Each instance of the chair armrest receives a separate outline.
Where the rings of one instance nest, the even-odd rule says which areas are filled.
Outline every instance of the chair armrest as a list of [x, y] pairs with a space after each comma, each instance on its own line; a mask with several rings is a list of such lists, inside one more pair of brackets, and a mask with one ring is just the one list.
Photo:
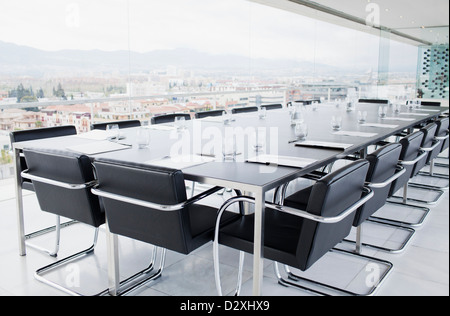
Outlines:
[[33, 175], [29, 173], [29, 170], [26, 170], [21, 173], [22, 178], [37, 182], [51, 185], [71, 190], [81, 190], [93, 187], [98, 184], [96, 180], [87, 183], [81, 184], [71, 184], [58, 181], [46, 178]]
[[[340, 214], [334, 217], [325, 217], [319, 216], [303, 211], [293, 208], [272, 203], [266, 202], [265, 205], [266, 208], [270, 208], [281, 212], [300, 217], [317, 222], [322, 223], [326, 223], [330, 224], [337, 223], [343, 220], [353, 213], [359, 208], [369, 201], [374, 196], [374, 192], [370, 188], [364, 187], [364, 196], [357, 202], [345, 210]], [[221, 216], [226, 209], [233, 204], [239, 202], [245, 202], [253, 204], [255, 203], [255, 199], [251, 197], [245, 196], [239, 196], [230, 199], [221, 207], [218, 214], [218, 218], [216, 228], [216, 230], [220, 222]]]
[[443, 136], [435, 137], [435, 140], [442, 141], [444, 141], [448, 139], [450, 135], [448, 134], [445, 136]]
[[93, 194], [101, 197], [123, 202], [147, 208], [154, 209], [166, 212], [178, 211], [203, 199], [217, 192], [223, 188], [219, 187], [215, 187], [196, 196], [182, 203], [174, 205], [164, 205], [127, 197], [120, 195], [103, 191], [97, 188], [92, 188], [91, 190]]
[[425, 148], [421, 148], [421, 150], [428, 153], [436, 149], [441, 143], [439, 140], [436, 140], [432, 146], [432, 147]]
[[390, 178], [384, 182], [382, 183], [366, 183], [366, 187], [367, 186], [372, 189], [381, 189], [386, 187], [391, 184], [400, 177], [405, 174], [406, 170], [404, 167], [398, 165], [396, 173]]
[[411, 161], [400, 161], [399, 164], [403, 166], [409, 166], [414, 165], [418, 162], [428, 156], [428, 152], [423, 152], [422, 154], [415, 159]]

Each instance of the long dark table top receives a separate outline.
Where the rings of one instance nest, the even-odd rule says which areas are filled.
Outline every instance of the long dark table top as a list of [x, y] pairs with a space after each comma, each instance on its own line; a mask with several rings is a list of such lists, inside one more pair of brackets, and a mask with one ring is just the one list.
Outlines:
[[[267, 128], [267, 141], [266, 150], [270, 154], [282, 156], [314, 159], [316, 162], [302, 169], [298, 168], [264, 165], [245, 162], [252, 155], [256, 155], [249, 146], [246, 139], [244, 149], [235, 162], [223, 162], [220, 156], [216, 161], [182, 169], [186, 179], [189, 180], [231, 187], [236, 189], [257, 188], [267, 191], [328, 164], [349, 154], [357, 152], [388, 137], [439, 116], [449, 109], [436, 107], [424, 107], [419, 110], [409, 110], [405, 105], [401, 112], [406, 114], [396, 115], [390, 107], [387, 116], [414, 119], [410, 121], [382, 120], [378, 115], [379, 106], [372, 104], [358, 104], [354, 111], [348, 112], [342, 106], [338, 107], [334, 104], [321, 104], [316, 112], [307, 107], [304, 113], [304, 119], [309, 128], [308, 140], [355, 144], [346, 150], [300, 147], [288, 141], [295, 140], [294, 129], [291, 125], [289, 111], [285, 109], [281, 110], [268, 111], [266, 119], [260, 119], [257, 113], [233, 115], [234, 121], [229, 125], [209, 120], [195, 120], [186, 122], [186, 128], [183, 133], [167, 130], [150, 130], [151, 142], [148, 149], [139, 149], [136, 140], [137, 128], [122, 129], [120, 134], [126, 137], [119, 142], [131, 145], [129, 149], [94, 155], [90, 159], [106, 158], [137, 163], [145, 163], [171, 155], [174, 145], [181, 145], [181, 135], [187, 135], [184, 143], [190, 154], [200, 154], [205, 145], [214, 143], [214, 136], [231, 128], [236, 131], [251, 131], [257, 128]], [[72, 146], [90, 144], [96, 141], [77, 135], [14, 144], [16, 149], [37, 148], [64, 150]], [[331, 126], [331, 116], [341, 116], [343, 120], [342, 131], [376, 133], [377, 135], [371, 138], [334, 135]], [[358, 111], [368, 111], [367, 123], [375, 123], [397, 125], [395, 128], [364, 127], [357, 123]]]

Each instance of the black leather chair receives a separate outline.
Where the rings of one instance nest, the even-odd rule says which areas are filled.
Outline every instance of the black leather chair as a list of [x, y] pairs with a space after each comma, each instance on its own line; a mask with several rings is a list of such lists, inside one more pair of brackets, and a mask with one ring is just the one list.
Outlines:
[[281, 104], [271, 104], [267, 105], [261, 105], [261, 108], [265, 108], [267, 110], [271, 110], [282, 109], [283, 107], [283, 105]]
[[363, 103], [380, 104], [389, 104], [389, 100], [379, 99], [359, 99], [359, 103]]
[[[437, 157], [439, 149], [441, 146], [441, 142], [438, 140], [436, 140], [437, 129], [438, 125], [435, 123], [431, 123], [421, 129], [424, 135], [420, 150], [426, 153], [425, 158], [419, 160], [415, 165], [412, 173], [411, 178], [412, 179], [418, 175], [425, 166]], [[407, 200], [415, 202], [430, 204], [436, 204], [441, 199], [445, 192], [435, 187], [428, 186], [421, 184], [414, 183], [413, 181], [410, 181], [408, 185], [410, 187], [414, 187], [420, 189], [430, 190], [437, 193], [435, 198], [431, 200], [425, 200], [414, 198], [407, 198]]]
[[[438, 174], [434, 172], [435, 161], [441, 153], [448, 149], [449, 133], [449, 117], [445, 118], [442, 118], [435, 122], [437, 127], [435, 137], [435, 144], [438, 140], [440, 143], [434, 149], [430, 151], [427, 159], [426, 164], [430, 166], [430, 171], [426, 172], [420, 171], [418, 175], [437, 178], [444, 179], [448, 180], [449, 176], [442, 174]], [[414, 183], [414, 185], [418, 185], [423, 187], [427, 187], [437, 189], [442, 189], [446, 190], [449, 188], [448, 185], [439, 187], [439, 186], [426, 185], [418, 183]], [[427, 146], [434, 147], [433, 141]]]
[[95, 177], [91, 161], [87, 156], [66, 152], [45, 150], [25, 149], [24, 153], [29, 169], [23, 172], [23, 177], [28, 179], [33, 182], [40, 207], [42, 211], [69, 218], [88, 225], [95, 228], [94, 241], [93, 245], [87, 249], [62, 260], [53, 263], [36, 271], [35, 278], [40, 281], [72, 295], [81, 295], [73, 289], [67, 288], [46, 279], [43, 276], [47, 273], [75, 260], [92, 253], [97, 242], [99, 227], [105, 223], [105, 217], [103, 209], [100, 204], [98, 197], [91, 193], [91, 188], [97, 183]]
[[151, 124], [155, 125], [156, 124], [160, 124], [173, 123], [177, 117], [184, 117], [186, 121], [191, 120], [191, 118], [190, 114], [184, 114], [181, 113], [177, 114], [172, 114], [157, 116], [151, 118]]
[[[30, 141], [50, 138], [76, 135], [77, 131], [75, 126], [62, 126], [58, 127], [42, 128], [37, 129], [18, 131], [11, 132], [10, 135], [11, 146], [12, 148], [14, 143]], [[28, 243], [28, 246], [48, 254], [53, 257], [56, 257], [59, 250], [60, 238], [60, 229], [71, 225], [75, 223], [74, 221], [63, 223], [59, 222], [61, 217], [57, 216], [56, 225], [25, 235], [25, 239], [28, 240], [45, 234], [51, 232], [56, 231], [56, 236], [55, 245], [53, 250], [48, 250], [36, 245]], [[32, 181], [25, 179], [19, 175], [22, 189], [25, 190], [34, 192], [35, 190]], [[22, 151], [18, 152], [20, 166], [18, 166], [18, 172], [20, 173], [28, 169], [27, 163]]]
[[[333, 248], [349, 235], [355, 216], [356, 210], [369, 200], [373, 196], [372, 192], [364, 187], [365, 181], [369, 168], [369, 163], [365, 160], [359, 160], [319, 180], [312, 186], [290, 196], [284, 200], [284, 206], [277, 205], [272, 203], [266, 203], [264, 235], [264, 257], [275, 262], [276, 273], [280, 284], [287, 286], [294, 286], [319, 294], [326, 294], [316, 290], [308, 289], [292, 281], [303, 279], [286, 269], [290, 280], [282, 278], [278, 263], [306, 271], [331, 250], [339, 251]], [[214, 245], [214, 256], [216, 275], [216, 282], [218, 293], [222, 295], [220, 276], [218, 246], [221, 244], [241, 251], [241, 258], [243, 253], [253, 253], [254, 215], [242, 215], [236, 220], [216, 230]], [[231, 199], [220, 209], [217, 223], [220, 223], [221, 213], [234, 203], [243, 202], [254, 203], [254, 199], [247, 197], [237, 197]], [[382, 261], [377, 261], [388, 266], [388, 272], [392, 268], [392, 264]], [[339, 290], [346, 294], [356, 295], [344, 290]], [[344, 251], [343, 253], [354, 255], [356, 254]], [[358, 254], [366, 260], [369, 258]], [[240, 263], [242, 269], [243, 259]]]
[[259, 111], [258, 107], [244, 107], [242, 108], [233, 108], [232, 110], [232, 114], [239, 114], [246, 113], [257, 112]]
[[222, 116], [225, 112], [224, 110], [215, 110], [213, 111], [209, 111], [199, 112], [195, 114], [195, 118], [198, 119], [200, 119], [210, 117], [218, 117]]
[[[417, 222], [409, 222], [385, 218], [376, 216], [372, 216], [373, 219], [385, 222], [408, 227], [418, 227], [423, 225], [425, 219], [429, 213], [431, 209], [412, 204], [408, 204], [408, 184], [413, 175], [414, 170], [417, 163], [427, 158], [427, 153], [421, 150], [421, 144], [423, 143], [424, 135], [423, 131], [418, 131], [401, 139], [399, 142], [402, 146], [402, 150], [399, 163], [405, 169], [405, 173], [392, 183], [390, 189], [388, 203], [394, 204], [414, 210], [417, 210], [423, 214]], [[403, 193], [402, 202], [398, 202], [394, 200], [395, 194], [403, 188]]]
[[[404, 174], [406, 171], [403, 167], [399, 166], [399, 160], [402, 149], [402, 145], [397, 143], [387, 145], [368, 155], [366, 159], [370, 162], [370, 168], [366, 180], [367, 185], [374, 193], [374, 197], [358, 210], [356, 214], [353, 226], [357, 228], [357, 232], [356, 241], [346, 240], [348, 242], [356, 243], [356, 251], [360, 254], [363, 246], [391, 253], [399, 253], [403, 251], [411, 240], [415, 233], [414, 229], [377, 221], [371, 218], [376, 212], [386, 205], [392, 183]], [[367, 222], [378, 225], [381, 225], [393, 228], [396, 230], [402, 230], [407, 232], [407, 237], [400, 247], [395, 249], [375, 245], [362, 242], [362, 237], [363, 225]]]
[[[110, 253], [117, 253], [117, 235], [124, 236], [150, 244], [163, 249], [161, 255], [160, 266], [157, 272], [152, 275], [147, 275], [137, 285], [142, 285], [161, 276], [164, 266], [164, 257], [167, 250], [187, 255], [196, 249], [212, 240], [217, 212], [217, 209], [197, 203], [222, 189], [217, 186], [188, 200], [186, 190], [183, 173], [178, 170], [173, 170], [146, 165], [141, 165], [108, 160], [100, 159], [94, 162], [98, 177], [99, 183], [97, 188], [93, 189], [93, 193], [101, 196], [105, 207], [108, 229], [108, 242]], [[110, 282], [110, 295], [123, 295], [132, 290], [136, 290], [136, 287], [128, 288], [115, 277]], [[118, 276], [118, 256], [113, 256], [110, 260], [115, 268], [109, 275]], [[225, 222], [237, 215], [226, 212]]]
[[104, 123], [91, 124], [91, 130], [106, 130], [108, 125], [115, 124], [117, 124], [118, 125], [120, 129], [132, 128], [141, 126], [141, 122], [138, 120], [128, 120], [124, 121], [116, 121]]

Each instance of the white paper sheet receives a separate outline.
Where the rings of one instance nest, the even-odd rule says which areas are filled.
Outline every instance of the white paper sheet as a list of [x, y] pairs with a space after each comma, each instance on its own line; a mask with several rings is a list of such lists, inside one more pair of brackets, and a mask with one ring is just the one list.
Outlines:
[[170, 157], [166, 157], [158, 159], [145, 162], [145, 164], [171, 169], [180, 170], [192, 167], [211, 162], [215, 161], [215, 158], [196, 155], [186, 155], [184, 156]]
[[150, 125], [145, 128], [148, 128], [154, 130], [168, 131], [172, 131], [177, 129], [177, 127], [175, 126], [169, 125], [157, 124], [155, 125]]
[[384, 120], [399, 121], [407, 121], [405, 122], [415, 121], [415, 119], [411, 118], [407, 118], [391, 117], [386, 117], [382, 119]]
[[399, 125], [382, 124], [374, 123], [367, 123], [360, 125], [363, 127], [367, 127], [384, 128], [389, 128], [394, 129], [399, 127]]
[[81, 138], [93, 140], [107, 140], [108, 136], [108, 134], [106, 131], [100, 130], [95, 130], [85, 133], [79, 134], [75, 137]]
[[122, 150], [129, 149], [132, 147], [121, 144], [108, 141], [97, 141], [91, 143], [80, 145], [68, 147], [65, 149], [75, 152], [87, 155], [93, 155], [110, 152]]
[[281, 166], [300, 168], [304, 168], [316, 162], [317, 160], [305, 158], [296, 157], [292, 157], [272, 155], [268, 155], [264, 154], [248, 159], [248, 162], [266, 164], [271, 164]]
[[340, 149], [344, 150], [353, 146], [353, 144], [339, 143], [330, 142], [314, 141], [300, 141], [295, 143], [296, 146], [303, 147], [312, 147], [325, 148], [336, 149]]
[[428, 112], [440, 112], [440, 110], [425, 109], [415, 109], [415, 111]]
[[374, 137], [378, 135], [377, 133], [368, 133], [352, 131], [341, 131], [333, 133], [333, 135], [343, 136], [360, 137], [368, 137], [366, 138]]
[[427, 116], [430, 114], [420, 113], [412, 113], [402, 112], [404, 113], [398, 113], [401, 115], [418, 116]]

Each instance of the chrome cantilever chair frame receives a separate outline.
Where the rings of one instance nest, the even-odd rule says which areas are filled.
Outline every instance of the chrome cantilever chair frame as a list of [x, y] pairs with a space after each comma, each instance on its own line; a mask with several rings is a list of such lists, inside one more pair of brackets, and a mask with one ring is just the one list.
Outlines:
[[[428, 172], [422, 172], [424, 171], [419, 172], [419, 175], [427, 177], [449, 180], [449, 175], [443, 174], [439, 174], [434, 172], [435, 166], [439, 166], [436, 163], [434, 158], [430, 163], [430, 171]], [[450, 183], [445, 186], [440, 186], [426, 185], [418, 183], [411, 183], [412, 186], [416, 186], [420, 187], [427, 188], [442, 190], [449, 190], [450, 186]], [[449, 139], [449, 134], [445, 135], [447, 136], [441, 136], [435, 137], [435, 140], [439, 141], [442, 143]], [[435, 157], [438, 158], [440, 157]]]
[[[309, 280], [295, 275], [290, 271], [289, 267], [285, 265], [286, 272], [288, 273], [288, 280], [284, 279], [281, 275], [278, 263], [274, 263], [275, 273], [280, 284], [284, 286], [292, 286], [318, 295], [329, 296], [329, 294], [294, 283], [293, 281], [303, 280], [317, 285], [349, 295], [357, 296], [368, 295], [373, 295], [379, 287], [384, 281], [393, 269], [393, 264], [387, 261], [358, 254], [335, 248], [332, 251], [362, 258], [380, 263], [386, 265], [387, 269], [381, 277], [379, 282], [375, 285], [368, 294], [358, 294], [315, 281]], [[356, 203], [344, 211], [339, 215], [335, 217], [324, 217], [311, 214], [307, 212], [273, 203], [266, 202], [265, 207], [269, 208], [292, 215], [297, 216], [320, 223], [327, 223], [331, 224], [340, 222], [355, 212], [360, 207], [372, 198], [375, 195], [371, 189], [366, 187], [365, 190], [366, 196], [362, 198]], [[215, 233], [213, 245], [213, 251], [216, 287], [219, 296], [223, 296], [220, 276], [219, 243], [219, 232], [221, 217], [227, 208], [236, 203], [248, 203], [255, 204], [254, 198], [245, 196], [237, 196], [229, 200], [219, 209], [218, 216], [216, 223]], [[240, 251], [239, 267], [238, 284], [235, 292], [235, 296], [239, 295], [241, 290], [242, 276], [245, 252]], [[286, 190], [287, 185], [285, 185], [282, 191]], [[278, 197], [275, 194], [274, 201]]]
[[[396, 199], [403, 199], [403, 202], [408, 201], [419, 203], [422, 203], [430, 205], [434, 205], [438, 203], [441, 199], [445, 193], [443, 190], [434, 187], [418, 184], [414, 184], [410, 182], [406, 185], [405, 185], [403, 197], [395, 196], [390, 197]], [[435, 199], [430, 201], [411, 198], [407, 197], [408, 191], [408, 187], [409, 187], [434, 191], [438, 194]], [[420, 148], [423, 153], [419, 158], [421, 159], [416, 159], [414, 164], [418, 162], [422, 159], [426, 159], [426, 155], [427, 156], [441, 144], [441, 140], [435, 140], [433, 145], [428, 148]]]
[[[392, 197], [387, 200], [387, 203], [397, 205], [404, 207], [421, 211], [424, 213], [418, 221], [414, 222], [408, 222], [385, 218], [374, 216], [370, 217], [378, 222], [389, 223], [396, 225], [399, 225], [403, 227], [418, 227], [422, 226], [424, 222], [430, 211], [430, 209], [425, 207], [417, 206], [419, 205], [408, 204], [408, 183], [406, 183], [404, 187], [403, 192], [402, 202], [397, 202], [392, 200]], [[427, 152], [422, 152], [417, 158], [411, 161], [400, 161], [398, 165], [405, 166], [412, 166], [421, 160], [426, 158], [428, 154]]]
[[[376, 224], [390, 227], [407, 231], [409, 234], [408, 236], [398, 249], [393, 249], [366, 243], [362, 243], [362, 232], [363, 228], [361, 224], [357, 229], [356, 241], [346, 239], [343, 241], [356, 244], [356, 248], [355, 251], [360, 254], [362, 253], [362, 247], [372, 248], [378, 250], [385, 252], [396, 254], [400, 253], [404, 251], [406, 247], [412, 239], [416, 232], [414, 229], [407, 227], [403, 227], [400, 225], [396, 225], [377, 220], [373, 218], [370, 218], [366, 221]], [[406, 169], [399, 165], [397, 168], [396, 174], [382, 183], [367, 183], [365, 185], [371, 189], [381, 189], [385, 188], [406, 173]]]
[[[119, 268], [118, 243], [118, 235], [111, 233], [107, 225], [108, 270], [108, 277], [109, 287], [107, 291], [111, 296], [123, 296], [139, 289], [146, 284], [161, 277], [164, 267], [165, 261], [166, 249], [163, 248], [160, 263], [160, 267], [156, 273], [148, 276], [148, 269], [142, 271], [127, 280], [120, 282]], [[149, 202], [124, 196], [103, 191], [96, 188], [91, 189], [92, 193], [97, 196], [110, 199], [164, 212], [172, 212], [177, 211], [196, 203], [213, 194], [214, 194], [222, 189], [221, 187], [214, 187], [182, 203], [175, 205], [162, 205]], [[104, 291], [102, 294], [106, 294]]]
[[[95, 228], [94, 241], [92, 245], [87, 249], [63, 259], [62, 259], [42, 268], [37, 270], [34, 275], [37, 280], [53, 287], [66, 293], [70, 295], [77, 296], [83, 295], [78, 292], [68, 288], [66, 288], [52, 281], [46, 279], [42, 276], [54, 270], [59, 267], [75, 260], [93, 253], [98, 239], [99, 228]], [[32, 175], [28, 173], [28, 170], [24, 170], [21, 174], [22, 177], [29, 180], [47, 184], [59, 187], [70, 190], [82, 190], [91, 188], [97, 184], [96, 180], [87, 183], [81, 184], [72, 184], [66, 183]]]

